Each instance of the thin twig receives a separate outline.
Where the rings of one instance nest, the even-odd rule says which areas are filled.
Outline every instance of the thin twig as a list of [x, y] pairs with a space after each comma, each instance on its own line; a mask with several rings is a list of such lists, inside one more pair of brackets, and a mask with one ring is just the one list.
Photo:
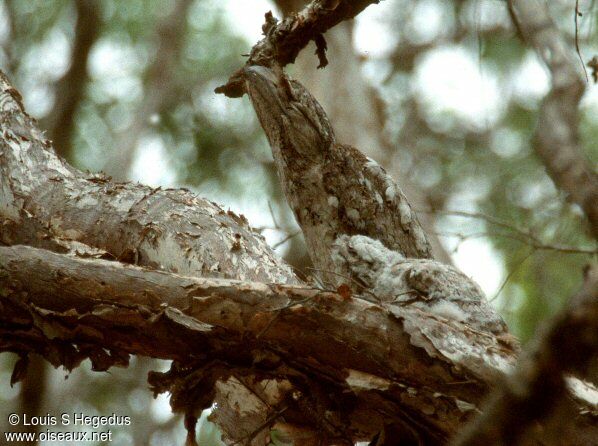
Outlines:
[[287, 242], [291, 239], [300, 234], [301, 234], [301, 230], [299, 230], [295, 232], [287, 235], [287, 236], [280, 241], [272, 245], [272, 249], [274, 250], [276, 249]]
[[289, 406], [284, 406], [283, 408], [275, 412], [266, 419], [266, 421], [259, 426], [254, 431], [231, 444], [236, 445], [242, 443], [240, 442], [246, 441], [246, 445], [250, 445], [252, 440], [262, 431], [270, 425], [274, 421], [284, 414], [288, 410]]
[[519, 236], [507, 233], [499, 233], [483, 232], [467, 235], [456, 233], [447, 233], [437, 232], [438, 235], [453, 236], [463, 239], [483, 236], [494, 237], [492, 236], [510, 238], [524, 243], [537, 250], [551, 250], [565, 253], [594, 255], [598, 254], [598, 249], [587, 249], [555, 244], [549, 244], [545, 243], [529, 231], [520, 228], [510, 224], [498, 218], [479, 212], [452, 211], [448, 210], [424, 210], [419, 212], [450, 215], [484, 220], [491, 224], [498, 226], [513, 232]]
[[232, 373], [231, 376], [232, 376], [236, 379], [251, 393], [258, 399], [266, 406], [267, 406], [269, 410], [272, 409], [271, 405], [260, 395], [257, 393], [253, 387], [247, 384], [243, 378], [235, 373]]
[[275, 215], [273, 211], [271, 200], [267, 200], [269, 211], [271, 215], [272, 220], [276, 229], [280, 229], [281, 228], [276, 219]]
[[[354, 279], [334, 271], [320, 269], [308, 267], [306, 269], [318, 272], [329, 273], [348, 280], [356, 285], [362, 289], [365, 293], [369, 294], [376, 299], [377, 302], [380, 302], [380, 298], [362, 284], [358, 282]], [[325, 291], [338, 292], [335, 290], [322, 290]]]
[[507, 275], [499, 288], [493, 297], [488, 302], [492, 302], [497, 299], [500, 294], [504, 288], [511, 278], [524, 262], [537, 251], [533, 248], [530, 252], [520, 259], [517, 263]]
[[[319, 48], [323, 49], [322, 35], [329, 29], [341, 22], [353, 18], [368, 6], [379, 2], [379, 0], [337, 0], [333, 2], [326, 2], [315, 0], [308, 4], [300, 11], [287, 17], [281, 21], [277, 21], [270, 12], [266, 14], [266, 22], [262, 29], [265, 37], [254, 45], [246, 62], [245, 66], [256, 65], [270, 66], [276, 64], [282, 67], [294, 62], [300, 51], [312, 40], [320, 43]], [[245, 93], [244, 72], [242, 67], [232, 75], [226, 84], [215, 89], [215, 93], [223, 93], [230, 97], [240, 97]], [[320, 65], [325, 61], [320, 56]]]
[[574, 15], [575, 35], [575, 43], [576, 51], [584, 71], [585, 77], [587, 82], [589, 83], [589, 79], [587, 71], [581, 52], [579, 44], [579, 30], [578, 17], [582, 15], [579, 9], [579, 0], [576, 0], [575, 7]]
[[506, 238], [520, 242], [539, 251], [554, 251], [567, 254], [573, 254], [594, 255], [598, 254], [598, 250], [594, 250], [558, 245], [546, 244], [539, 242], [537, 242], [512, 234], [497, 232], [480, 232], [468, 234], [458, 233], [459, 232], [434, 231], [433, 233], [442, 237], [455, 237], [460, 238], [459, 245], [467, 239], [486, 237], [490, 238], [495, 237], [499, 237]]

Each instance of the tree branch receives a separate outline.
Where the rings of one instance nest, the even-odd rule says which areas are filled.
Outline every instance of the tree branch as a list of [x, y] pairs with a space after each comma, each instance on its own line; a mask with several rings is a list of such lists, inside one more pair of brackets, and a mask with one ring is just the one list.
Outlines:
[[[369, 439], [387, 424], [402, 425], [407, 415], [422, 438], [445, 441], [456, 432], [498, 376], [511, 367], [517, 350], [516, 345], [488, 334], [478, 333], [465, 325], [404, 306], [375, 305], [359, 298], [299, 286], [243, 282], [221, 279], [192, 278], [95, 259], [83, 259], [25, 246], [0, 247], [0, 319], [0, 349], [23, 353], [38, 352], [55, 365], [73, 368], [88, 356], [96, 370], [126, 364], [129, 353], [176, 360], [189, 366], [165, 376], [153, 376], [152, 384], [159, 390], [173, 392], [173, 407], [184, 411], [212, 402], [214, 380], [230, 384], [231, 377], [244, 376], [248, 382], [261, 383], [264, 378], [291, 383], [286, 386], [304, 395], [292, 404], [298, 425], [321, 429], [309, 415], [313, 404], [326, 406], [329, 437], [334, 431], [340, 438]], [[318, 401], [308, 395], [324, 385], [325, 391]], [[281, 391], [279, 399], [268, 403], [274, 408], [290, 395]], [[253, 427], [263, 423], [267, 410]], [[200, 381], [203, 392], [196, 393]]]
[[163, 190], [130, 183], [116, 183], [102, 175], [85, 174], [71, 167], [55, 155], [50, 143], [23, 109], [19, 94], [10, 84], [4, 75], [0, 72], [0, 225], [0, 245], [26, 244], [62, 252], [77, 249], [87, 250], [86, 245], [102, 250], [105, 257], [189, 275], [220, 277], [290, 283], [300, 282], [288, 266], [275, 256], [262, 237], [250, 228], [245, 217], [226, 212], [214, 203], [198, 197], [185, 190]]
[[574, 50], [558, 30], [549, 15], [546, 3], [538, 0], [509, 0], [511, 16], [523, 38], [534, 48], [538, 55], [546, 64], [552, 75], [552, 89], [542, 103], [534, 138], [534, 147], [556, 186], [568, 194], [570, 200], [581, 207], [589, 221], [592, 234], [598, 239], [598, 175], [584, 155], [579, 143], [578, 127], [579, 119], [578, 105], [586, 87], [576, 59]]
[[[219, 409], [214, 414], [229, 443], [251, 438], [262, 441], [270, 424], [287, 432], [308, 432], [314, 441], [344, 444], [370, 439], [390, 426], [399, 427], [414, 441], [427, 444], [445, 443], [478, 408], [483, 397], [502, 374], [511, 370], [518, 347], [511, 338], [478, 331], [461, 322], [425, 312], [413, 306], [369, 302], [345, 289], [339, 293], [299, 286], [190, 277], [174, 274], [231, 277], [272, 282], [298, 282], [288, 267], [277, 259], [243, 219], [185, 191], [166, 191], [113, 182], [102, 176], [85, 175], [62, 162], [23, 109], [18, 92], [0, 74], [0, 242], [6, 244], [26, 243], [92, 258], [81, 258], [25, 246], [0, 247], [0, 350], [15, 351], [23, 357], [37, 351], [54, 364], [72, 368], [88, 357], [96, 370], [127, 364], [129, 353], [177, 360], [169, 372], [151, 374], [150, 380], [155, 392], [170, 391], [172, 408], [186, 413], [189, 427], [195, 424], [194, 412], [217, 400]], [[314, 1], [304, 12], [325, 14], [352, 9], [348, 1]], [[98, 255], [169, 271], [157, 271], [97, 259]], [[290, 27], [287, 36], [273, 32], [286, 22], [268, 29], [294, 49]], [[310, 15], [288, 19], [288, 26], [301, 27]], [[27, 359], [22, 359], [13, 379], [18, 380]], [[594, 342], [593, 330], [584, 337], [587, 346]], [[292, 51], [279, 51], [277, 57], [290, 57]], [[362, 9], [371, 2], [352, 2]]]
[[[265, 37], [253, 47], [245, 66], [256, 65], [270, 66], [274, 60], [281, 67], [294, 62], [299, 52], [313, 39], [316, 43], [323, 41], [322, 34], [342, 21], [353, 18], [371, 4], [377, 4], [381, 0], [314, 0], [299, 12], [286, 18], [279, 22], [272, 16], [271, 12], [266, 14], [266, 25], [262, 26]], [[243, 72], [243, 67], [231, 76], [226, 84], [215, 89], [216, 93], [222, 93], [229, 97], [239, 97], [245, 94]], [[326, 66], [321, 58], [320, 67]], [[323, 51], [321, 43], [319, 47]]]

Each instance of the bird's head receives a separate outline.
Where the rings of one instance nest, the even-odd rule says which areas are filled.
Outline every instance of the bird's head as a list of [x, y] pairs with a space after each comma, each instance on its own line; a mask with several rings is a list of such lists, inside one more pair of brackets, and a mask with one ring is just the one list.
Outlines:
[[246, 67], [244, 72], [246, 89], [258, 117], [271, 145], [281, 145], [280, 149], [284, 151], [288, 148], [294, 149], [299, 156], [309, 158], [320, 156], [324, 150], [327, 150], [334, 141], [334, 134], [328, 118], [320, 105], [312, 95], [298, 82], [287, 78], [280, 68], [269, 68], [257, 65]]

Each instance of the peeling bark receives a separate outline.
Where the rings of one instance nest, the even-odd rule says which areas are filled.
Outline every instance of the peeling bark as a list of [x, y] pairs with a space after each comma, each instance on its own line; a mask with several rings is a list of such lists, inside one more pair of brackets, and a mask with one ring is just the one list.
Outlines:
[[298, 283], [298, 279], [287, 265], [276, 257], [261, 236], [253, 232], [244, 216], [239, 216], [185, 190], [162, 190], [136, 184], [112, 182], [108, 177], [78, 171], [56, 156], [50, 143], [36, 125], [35, 121], [24, 112], [19, 95], [4, 76], [0, 74], [0, 244], [26, 244], [62, 252], [69, 251], [77, 242], [105, 251], [105, 256], [122, 261], [190, 275], [292, 283]]
[[[173, 390], [173, 408], [184, 411], [212, 404], [214, 382], [220, 380], [220, 392], [233, 392], [239, 385], [228, 378], [238, 375], [262, 388], [267, 380], [275, 382], [266, 406], [280, 411], [283, 404], [288, 406], [285, 422], [323, 432], [318, 438], [368, 440], [387, 424], [402, 425], [407, 416], [420, 437], [444, 442], [457, 431], [467, 417], [473, 413], [493, 381], [512, 366], [518, 347], [489, 333], [483, 334], [464, 325], [414, 308], [377, 305], [355, 296], [344, 297], [335, 293], [301, 286], [244, 282], [222, 279], [193, 278], [95, 259], [83, 259], [25, 246], [0, 247], [0, 292], [1, 314], [0, 349], [24, 353], [32, 351], [44, 355], [51, 363], [71, 368], [89, 356], [96, 370], [126, 363], [129, 353], [176, 360], [183, 364], [194, 364], [199, 371], [187, 368], [177, 381], [175, 372], [163, 378], [154, 375], [154, 387], [170, 380], [177, 384]], [[240, 404], [236, 410], [252, 412], [250, 425], [255, 427], [257, 413], [262, 424], [270, 412]], [[328, 413], [323, 427], [309, 416], [316, 406]], [[224, 430], [236, 440], [251, 428], [238, 432], [225, 425]]]
[[[486, 391], [503, 383], [501, 376], [511, 368], [518, 348], [509, 341], [415, 308], [372, 303], [356, 296], [291, 285], [252, 283], [231, 280], [194, 278], [96, 259], [84, 259], [25, 246], [0, 247], [0, 350], [40, 353], [53, 364], [72, 368], [89, 356], [96, 371], [127, 364], [129, 353], [178, 360], [170, 372], [149, 376], [155, 392], [171, 391], [173, 409], [190, 414], [216, 401], [220, 403], [213, 416], [230, 443], [254, 439], [257, 445], [275, 429], [299, 445], [348, 444], [394, 429], [426, 444], [445, 444], [479, 408]], [[596, 438], [592, 411], [568, 398], [542, 393], [558, 411], [534, 403], [537, 389], [551, 390], [555, 380], [544, 381], [544, 369], [538, 369], [530, 376], [541, 384], [521, 393], [517, 383], [526, 383], [526, 376], [516, 375], [512, 396], [550, 414], [542, 430], [533, 429], [518, 444], [536, 444], [539, 437], [547, 444], [577, 444], [562, 435], [576, 434], [574, 438]], [[574, 358], [558, 370], [581, 373], [595, 346], [595, 279], [588, 287], [590, 300], [562, 323], [546, 339], [541, 364], [561, 364], [561, 354]], [[499, 410], [515, 423], [520, 415], [499, 397]], [[585, 350], [570, 349], [571, 334], [580, 338]], [[577, 413], [572, 420], [562, 414]], [[559, 349], [550, 349], [556, 340]]]
[[[73, 159], [72, 137], [76, 119], [76, 113], [80, 103], [85, 95], [85, 91], [88, 80], [87, 65], [89, 54], [99, 35], [101, 22], [98, 8], [99, 4], [94, 0], [82, 0], [71, 2], [76, 12], [76, 20], [70, 58], [70, 67], [54, 87], [56, 92], [56, 100], [46, 122], [42, 122], [42, 126], [47, 129], [57, 154], [70, 161]], [[48, 363], [35, 354], [30, 359], [27, 376], [21, 383], [21, 390], [20, 395], [22, 412], [32, 414], [40, 413], [42, 404], [47, 397], [46, 392], [46, 381], [48, 377]], [[31, 426], [29, 431], [38, 432], [37, 426]], [[38, 444], [37, 441], [30, 444]]]
[[[213, 415], [229, 443], [263, 444], [276, 430], [296, 445], [347, 444], [376, 437], [379, 444], [445, 444], [481, 406], [483, 397], [513, 367], [518, 348], [511, 337], [478, 330], [457, 319], [430, 313], [423, 307], [389, 301], [371, 302], [347, 286], [332, 291], [298, 285], [266, 282], [298, 282], [288, 267], [274, 256], [243, 219], [185, 191], [151, 189], [78, 172], [58, 159], [32, 119], [25, 114], [18, 94], [2, 74], [0, 78], [0, 243], [13, 245], [24, 243], [36, 246], [0, 247], [0, 350], [16, 351], [21, 357], [12, 378], [21, 379], [30, 352], [38, 352], [53, 364], [71, 369], [88, 357], [96, 371], [127, 364], [130, 353], [176, 360], [171, 370], [148, 377], [155, 393], [170, 391], [172, 409], [186, 413], [185, 423], [190, 431], [195, 426], [197, 411], [216, 401], [220, 403]], [[547, 337], [547, 346], [557, 341], [568, 359], [577, 360], [576, 351], [567, 351], [567, 339], [581, 334], [585, 354], [595, 352], [595, 308], [581, 313], [571, 326], [561, 325], [567, 337]], [[574, 424], [562, 413], [576, 413], [576, 426], [592, 434], [592, 415], [561, 397], [561, 414], [550, 427]], [[348, 2], [315, 2], [322, 15], [346, 10]], [[521, 444], [537, 444], [536, 435], [522, 436]], [[584, 367], [569, 367], [566, 371], [584, 372]], [[547, 445], [555, 439], [543, 435]], [[373, 2], [353, 2], [359, 7]], [[548, 347], [551, 365], [555, 356]], [[542, 383], [542, 374], [531, 377]], [[237, 281], [231, 277], [262, 282]]]

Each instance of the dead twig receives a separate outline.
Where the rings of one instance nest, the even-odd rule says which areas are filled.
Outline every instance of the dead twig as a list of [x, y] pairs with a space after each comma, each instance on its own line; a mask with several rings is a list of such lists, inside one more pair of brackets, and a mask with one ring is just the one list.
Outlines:
[[272, 245], [272, 249], [274, 250], [276, 249], [287, 242], [291, 239], [300, 234], [301, 234], [301, 231], [299, 230], [289, 234], [284, 238], [280, 241]]
[[582, 17], [582, 14], [579, 9], [579, 0], [576, 0], [575, 7], [574, 15], [575, 37], [575, 44], [576, 52], [578, 56], [584, 71], [586, 82], [590, 82], [589, 81], [587, 70], [583, 60], [579, 44], [579, 25], [578, 21], [579, 17]]
[[[323, 34], [329, 29], [341, 22], [353, 18], [371, 4], [377, 4], [381, 0], [313, 0], [300, 11], [279, 21], [269, 11], [265, 16], [266, 22], [262, 28], [265, 37], [254, 45], [244, 66], [256, 65], [271, 66], [274, 62], [281, 67], [294, 62], [300, 51], [312, 40], [316, 42], [318, 50], [319, 67], [324, 67], [327, 62], [325, 54], [326, 46]], [[227, 83], [215, 89], [215, 93], [222, 93], [229, 97], [240, 97], [245, 93], [243, 67], [230, 77]]]

